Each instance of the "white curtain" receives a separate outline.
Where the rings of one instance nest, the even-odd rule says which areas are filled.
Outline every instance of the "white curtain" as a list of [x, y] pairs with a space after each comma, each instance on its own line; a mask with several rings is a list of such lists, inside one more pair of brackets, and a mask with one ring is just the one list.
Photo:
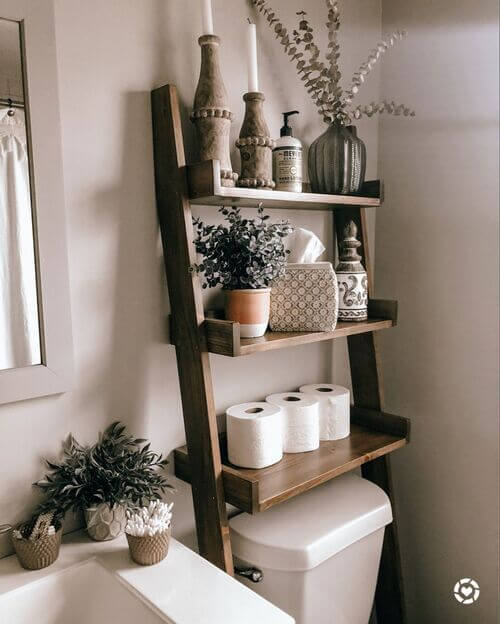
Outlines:
[[34, 245], [25, 121], [23, 112], [16, 108], [13, 116], [8, 116], [6, 108], [0, 108], [0, 370], [27, 366], [41, 363], [41, 357]]

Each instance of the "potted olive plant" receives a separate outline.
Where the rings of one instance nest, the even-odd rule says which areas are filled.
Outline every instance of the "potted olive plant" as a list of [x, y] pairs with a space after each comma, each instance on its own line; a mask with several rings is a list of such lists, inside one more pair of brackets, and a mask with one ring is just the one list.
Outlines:
[[265, 333], [269, 319], [271, 282], [284, 273], [287, 253], [284, 246], [284, 238], [293, 231], [288, 221], [282, 220], [275, 223], [268, 223], [269, 215], [264, 215], [262, 206], [258, 210], [258, 216], [254, 219], [243, 218], [238, 207], [221, 207], [220, 211], [228, 224], [206, 225], [198, 218], [193, 220], [196, 232], [195, 245], [196, 251], [203, 256], [203, 261], [194, 267], [197, 271], [204, 274], [203, 288], [221, 286], [226, 293], [225, 319], [240, 322], [241, 337], [258, 337]]
[[55, 510], [57, 514], [62, 516], [68, 511], [83, 511], [89, 535], [99, 541], [116, 538], [124, 529], [126, 524], [126, 510], [140, 506], [158, 498], [170, 486], [160, 471], [169, 462], [160, 455], [150, 450], [150, 444], [143, 439], [134, 438], [127, 433], [124, 425], [115, 422], [99, 435], [98, 441], [90, 446], [81, 445], [71, 434], [64, 444], [62, 461], [58, 464], [46, 461], [49, 472], [43, 479], [34, 484], [45, 493], [46, 498], [37, 509], [38, 513]]

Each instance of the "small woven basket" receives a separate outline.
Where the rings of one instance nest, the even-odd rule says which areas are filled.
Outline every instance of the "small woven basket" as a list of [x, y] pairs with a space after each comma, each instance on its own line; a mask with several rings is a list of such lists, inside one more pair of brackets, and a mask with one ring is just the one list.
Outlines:
[[25, 538], [19, 539], [11, 533], [11, 540], [19, 561], [23, 568], [31, 570], [35, 570], [44, 568], [55, 562], [58, 557], [61, 542], [62, 532], [61, 526], [54, 535], [46, 536], [40, 538], [33, 541]]
[[147, 536], [133, 536], [127, 533], [126, 535], [132, 560], [141, 565], [152, 565], [158, 563], [164, 559], [167, 555], [169, 548], [171, 530], [170, 528], [163, 532], [151, 537]]

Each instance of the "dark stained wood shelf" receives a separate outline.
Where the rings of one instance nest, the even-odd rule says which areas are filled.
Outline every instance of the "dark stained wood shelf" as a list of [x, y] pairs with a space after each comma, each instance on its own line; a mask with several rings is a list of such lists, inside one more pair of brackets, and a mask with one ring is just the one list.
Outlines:
[[[318, 450], [310, 452], [284, 455], [283, 459], [275, 465], [260, 470], [239, 468], [228, 462], [225, 436], [221, 436], [221, 449], [223, 482], [226, 502], [231, 504], [249, 513], [261, 512], [320, 484], [406, 445], [409, 440], [410, 424], [409, 419], [379, 412], [351, 407], [351, 436], [342, 440], [321, 442]], [[187, 447], [183, 446], [174, 451], [176, 476], [190, 483], [190, 468]]]
[[[230, 357], [236, 357], [264, 351], [279, 349], [375, 331], [392, 327], [397, 324], [397, 302], [386, 300], [369, 300], [369, 320], [361, 322], [338, 322], [334, 332], [276, 332], [268, 331], [264, 336], [257, 338], [240, 338], [240, 325], [235, 322], [209, 318], [205, 319], [205, 329], [209, 352]], [[172, 342], [176, 333], [172, 332]]]
[[[326, 333], [268, 334], [263, 339], [241, 340], [238, 324], [204, 317], [200, 279], [193, 279], [191, 268], [195, 257], [191, 204], [289, 209], [333, 210], [337, 244], [351, 219], [357, 226], [361, 245], [358, 252], [367, 271], [369, 297], [373, 292], [373, 268], [368, 249], [367, 211], [383, 202], [383, 186], [379, 181], [367, 182], [358, 196], [284, 192], [221, 187], [219, 161], [209, 161], [186, 166], [179, 99], [175, 85], [166, 85], [152, 91], [152, 112], [156, 194], [169, 296], [172, 311], [171, 338], [175, 346], [187, 446], [174, 452], [176, 474], [191, 483], [200, 555], [229, 574], [234, 572], [233, 559], [225, 500], [251, 513], [264, 510], [359, 466], [363, 477], [378, 485], [392, 498], [390, 453], [409, 442], [409, 420], [383, 413], [383, 396], [376, 331], [396, 324], [397, 302], [370, 300], [368, 323], [340, 323], [335, 331]], [[277, 465], [261, 470], [244, 470], [228, 464], [225, 442], [219, 440], [209, 351], [232, 356], [330, 339], [347, 335], [353, 401], [357, 407], [351, 408], [351, 435], [344, 440], [322, 443], [317, 451], [301, 454], [288, 454]], [[393, 506], [393, 521], [385, 529], [375, 600], [377, 621], [392, 624], [405, 623], [401, 566], [397, 530], [397, 513]]]
[[218, 160], [198, 163], [186, 167], [188, 182], [189, 197], [191, 204], [220, 206], [225, 205], [234, 205], [250, 207], [257, 207], [262, 204], [265, 208], [322, 210], [338, 208], [342, 206], [354, 206], [373, 207], [380, 206], [382, 189], [380, 181], [373, 181], [365, 182], [361, 195], [337, 195], [319, 194], [306, 192], [301, 193], [234, 187], [222, 187], [220, 181], [220, 165]]

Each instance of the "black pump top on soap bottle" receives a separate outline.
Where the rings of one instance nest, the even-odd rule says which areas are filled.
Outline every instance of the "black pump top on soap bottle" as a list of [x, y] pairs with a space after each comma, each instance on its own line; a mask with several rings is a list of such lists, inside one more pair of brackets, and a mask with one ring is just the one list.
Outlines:
[[289, 116], [296, 114], [299, 114], [299, 111], [288, 111], [290, 112], [285, 112], [283, 113], [284, 121], [284, 125], [280, 130], [280, 137], [287, 136], [293, 136], [293, 129], [288, 124], [288, 120]]

